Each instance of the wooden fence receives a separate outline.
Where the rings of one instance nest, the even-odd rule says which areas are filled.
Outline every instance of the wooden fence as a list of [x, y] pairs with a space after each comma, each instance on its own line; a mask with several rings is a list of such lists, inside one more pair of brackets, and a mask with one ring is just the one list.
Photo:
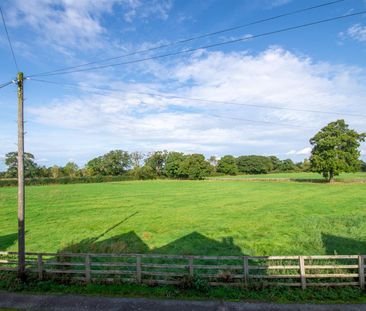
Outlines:
[[[213, 286], [248, 286], [252, 285], [269, 286], [288, 286], [306, 288], [310, 286], [357, 286], [365, 290], [365, 255], [304, 256], [195, 256], [144, 254], [129, 254], [53, 253], [26, 253], [26, 268], [28, 272], [38, 275], [39, 279], [60, 277], [64, 279], [81, 281], [86, 283], [95, 282], [131, 282], [149, 284], [180, 284], [184, 282], [191, 282], [197, 278], [204, 281]], [[17, 252], [0, 252], [0, 271], [17, 271]]]

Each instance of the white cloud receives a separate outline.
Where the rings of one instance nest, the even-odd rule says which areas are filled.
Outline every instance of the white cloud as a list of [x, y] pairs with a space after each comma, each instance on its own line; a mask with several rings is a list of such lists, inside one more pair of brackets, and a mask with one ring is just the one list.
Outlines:
[[292, 150], [286, 153], [288, 155], [310, 155], [311, 153], [312, 148], [310, 147], [305, 147], [305, 148], [298, 150]]
[[168, 18], [169, 14], [168, 14], [172, 6], [171, 0], [153, 0], [146, 2], [139, 0], [126, 0], [126, 5], [130, 7], [127, 10], [123, 15], [124, 20], [129, 23], [133, 22], [137, 18], [145, 19], [150, 16], [154, 16], [164, 20]]
[[[238, 103], [286, 107], [297, 109], [339, 111], [350, 112], [352, 108], [356, 111], [362, 110], [362, 100], [366, 95], [366, 91], [362, 88], [364, 73], [356, 68], [341, 66], [336, 66], [324, 63], [314, 63], [311, 59], [297, 56], [280, 48], [271, 48], [257, 55], [251, 55], [244, 53], [232, 53], [226, 54], [219, 52], [209, 53], [201, 57], [192, 59], [189, 63], [180, 65], [176, 68], [176, 76], [180, 82], [194, 86], [188, 87], [186, 93], [191, 97], [196, 97], [224, 101], [229, 101]], [[268, 121], [290, 121], [296, 124], [311, 127], [319, 127], [330, 116], [303, 112], [280, 110], [263, 110], [259, 110], [257, 114]], [[244, 111], [251, 108], [241, 108], [226, 105], [225, 109], [232, 109]]]
[[[65, 157], [86, 158], [92, 153], [101, 153], [113, 148], [147, 151], [159, 149], [174, 149], [185, 152], [202, 152], [208, 154], [284, 154], [291, 149], [294, 156], [308, 154], [309, 148], [303, 148], [318, 129], [327, 123], [342, 116], [285, 110], [265, 109], [243, 106], [239, 104], [252, 104], [271, 107], [278, 106], [298, 109], [340, 111], [348, 112], [355, 111], [366, 114], [363, 104], [366, 98], [366, 91], [363, 87], [365, 72], [359, 68], [315, 62], [310, 58], [296, 55], [280, 48], [272, 47], [258, 54], [240, 53], [204, 52], [193, 56], [188, 60], [183, 60], [174, 65], [153, 62], [143, 64], [146, 71], [151, 69], [156, 78], [156, 83], [142, 83], [114, 82], [104, 79], [104, 86], [107, 82], [113, 88], [130, 91], [113, 92], [106, 97], [89, 93], [79, 97], [71, 96], [28, 108], [29, 121], [46, 126], [49, 136], [52, 131], [58, 146], [68, 146], [60, 150], [54, 143], [30, 132], [30, 144], [43, 152], [42, 157], [51, 157], [46, 150], [68, 151]], [[178, 96], [235, 102], [237, 105], [163, 98], [147, 94], [137, 94], [132, 92], [155, 92], [169, 93], [173, 91]], [[358, 129], [363, 127], [363, 121], [356, 118], [347, 118], [352, 127]], [[257, 120], [279, 123], [278, 125], [269, 125], [246, 122], [245, 119]], [[302, 129], [295, 126], [309, 127], [313, 130]], [[284, 126], [283, 123], [294, 125], [295, 127]], [[93, 82], [98, 85], [98, 77]]]
[[168, 14], [172, 4], [170, 0], [157, 1], [157, 0], [148, 1], [140, 0], [36, 0], [29, 1], [15, 0], [9, 6], [6, 11], [9, 26], [17, 27], [25, 25], [31, 27], [39, 37], [34, 39], [39, 39], [42, 44], [46, 43], [58, 51], [69, 56], [74, 56], [75, 51], [83, 51], [87, 49], [95, 51], [95, 49], [108, 49], [111, 45], [115, 46], [108, 35], [108, 31], [103, 25], [103, 18], [106, 14], [110, 15], [114, 14], [114, 7], [119, 6], [123, 12], [125, 21], [131, 21], [135, 18], [147, 19], [151, 17], [164, 19], [168, 19]]
[[10, 26], [16, 26], [27, 25], [33, 28], [40, 37], [47, 42], [60, 49], [64, 49], [66, 46], [78, 49], [96, 47], [100, 35], [106, 31], [100, 22], [101, 13], [110, 12], [115, 2], [106, 0], [92, 1], [81, 1], [59, 0], [54, 1], [48, 0], [39, 0], [29, 1], [15, 0], [7, 11]]
[[349, 37], [354, 40], [361, 42], [366, 42], [366, 26], [359, 24], [355, 24], [350, 27], [344, 32], [341, 32], [340, 35], [341, 38]]
[[38, 163], [42, 163], [49, 162], [49, 160], [45, 158], [38, 158], [34, 160]]

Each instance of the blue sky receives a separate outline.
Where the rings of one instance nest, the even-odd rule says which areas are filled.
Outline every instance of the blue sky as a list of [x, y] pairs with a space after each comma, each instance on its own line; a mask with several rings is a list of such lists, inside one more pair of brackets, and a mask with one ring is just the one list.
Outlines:
[[[81, 87], [56, 85], [27, 80], [25, 85], [26, 133], [26, 150], [34, 154], [40, 164], [49, 165], [75, 161], [81, 166], [89, 159], [113, 149], [148, 152], [162, 149], [221, 156], [225, 154], [263, 154], [299, 160], [309, 156], [309, 140], [319, 128], [336, 119], [343, 118], [355, 129], [365, 132], [366, 108], [366, 14], [307, 28], [180, 55], [98, 70], [43, 77], [44, 80], [75, 84]], [[141, 0], [85, 0], [81, 1], [61, 0], [4, 0], [2, 6], [20, 69], [28, 75], [116, 56], [235, 26], [323, 3], [328, 1], [272, 0], [209, 0], [205, 1]], [[162, 49], [122, 58], [110, 63], [133, 60], [262, 33], [318, 20], [366, 10], [366, 0], [346, 0], [327, 7]], [[0, 90], [0, 162], [5, 153], [16, 149], [16, 88], [12, 85]], [[0, 83], [14, 79], [16, 71], [2, 27], [0, 33]], [[181, 97], [213, 100], [218, 102], [209, 102], [172, 98], [166, 94]], [[341, 113], [339, 115], [299, 111], [312, 110]], [[91, 89], [84, 86], [114, 90], [108, 91]], [[361, 146], [363, 158], [366, 154], [366, 145]], [[272, 107], [290, 108], [294, 110], [276, 109]]]

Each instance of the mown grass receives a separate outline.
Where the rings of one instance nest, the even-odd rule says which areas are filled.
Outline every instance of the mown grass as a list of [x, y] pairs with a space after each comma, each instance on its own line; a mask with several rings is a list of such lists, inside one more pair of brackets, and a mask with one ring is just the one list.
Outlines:
[[[309, 172], [289, 172], [287, 173], [275, 173], [255, 175], [247, 174], [241, 174], [233, 176], [219, 176], [219, 178], [225, 178], [229, 179], [236, 178], [243, 178], [266, 179], [274, 179], [278, 178], [289, 179], [313, 179], [320, 180], [324, 179], [321, 174]], [[366, 172], [359, 172], [357, 173], [343, 173], [335, 177], [335, 180], [353, 180], [362, 179], [362, 180], [366, 179]], [[216, 178], [218, 177], [213, 177]]]
[[[142, 181], [111, 183], [43, 186], [27, 187], [26, 194], [27, 205], [26, 214], [26, 242], [28, 251], [62, 251], [127, 252], [177, 254], [237, 255], [284, 255], [353, 254], [366, 253], [366, 188], [364, 184], [351, 183], [319, 184], [283, 182], [278, 183], [266, 182], [210, 181]], [[0, 188], [0, 250], [16, 250], [17, 213], [16, 188]]]

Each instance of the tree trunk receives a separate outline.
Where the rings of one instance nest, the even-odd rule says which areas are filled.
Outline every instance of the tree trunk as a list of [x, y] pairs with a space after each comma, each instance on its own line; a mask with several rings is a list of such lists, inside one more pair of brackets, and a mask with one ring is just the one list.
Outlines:
[[329, 183], [333, 181], [334, 176], [334, 172], [331, 170], [329, 173]]

